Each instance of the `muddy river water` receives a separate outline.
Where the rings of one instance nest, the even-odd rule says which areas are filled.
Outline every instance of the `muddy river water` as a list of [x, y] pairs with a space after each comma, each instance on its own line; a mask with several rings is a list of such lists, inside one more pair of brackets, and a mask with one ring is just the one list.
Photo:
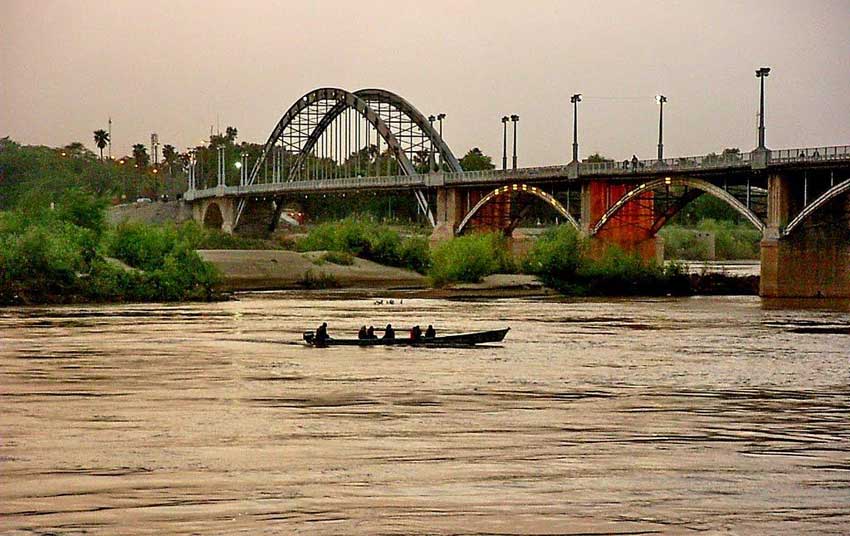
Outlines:
[[[579, 301], [504, 300], [469, 302], [415, 299], [379, 306], [371, 299], [282, 293], [244, 296], [238, 301], [209, 304], [99, 306], [0, 309], [0, 533], [13, 534], [689, 534], [694, 532], [746, 534], [846, 534], [850, 528], [850, 312], [770, 309], [754, 297]], [[327, 319], [332, 334], [354, 333], [361, 323], [435, 324], [440, 331], [512, 327], [502, 346], [476, 349], [347, 348], [309, 349], [299, 343], [301, 331]]]

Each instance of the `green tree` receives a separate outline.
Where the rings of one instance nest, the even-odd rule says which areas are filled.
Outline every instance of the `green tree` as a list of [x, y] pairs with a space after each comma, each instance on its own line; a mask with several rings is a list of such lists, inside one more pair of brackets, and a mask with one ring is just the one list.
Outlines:
[[109, 141], [109, 133], [102, 129], [98, 129], [93, 132], [96, 145], [100, 151], [100, 159], [103, 160], [103, 149], [108, 145]]
[[238, 129], [232, 126], [228, 126], [226, 128], [225, 139], [230, 143], [234, 143], [238, 135]]
[[138, 167], [140, 172], [144, 170], [149, 164], [150, 158], [147, 152], [146, 146], [140, 143], [133, 145], [132, 151], [132, 155], [137, 167]]
[[598, 152], [592, 154], [583, 160], [588, 163], [596, 163], [613, 162], [613, 160], [603, 155]]
[[464, 157], [460, 159], [461, 168], [465, 171], [490, 170], [494, 169], [495, 167], [490, 156], [485, 155], [478, 147], [474, 147], [466, 153]]
[[94, 153], [86, 148], [81, 142], [73, 142], [60, 149], [64, 156], [69, 156], [77, 158], [91, 160], [95, 159]]

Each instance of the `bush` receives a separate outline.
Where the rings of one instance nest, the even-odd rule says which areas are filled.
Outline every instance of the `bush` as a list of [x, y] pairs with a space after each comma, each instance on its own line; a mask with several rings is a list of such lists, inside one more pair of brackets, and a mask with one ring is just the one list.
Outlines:
[[702, 219], [695, 228], [689, 228], [676, 225], [669, 225], [662, 229], [660, 233], [665, 242], [665, 255], [670, 259], [703, 260], [709, 257], [708, 243], [697, 238], [695, 231], [711, 232], [714, 236], [715, 244], [715, 259], [723, 260], [758, 259], [761, 236], [760, 232], [747, 223], [737, 223], [725, 220]]
[[430, 267], [431, 261], [429, 241], [423, 236], [413, 236], [405, 239], [401, 244], [399, 251], [400, 265], [411, 269], [421, 273], [426, 273]]
[[523, 262], [523, 270], [528, 273], [540, 276], [544, 281], [555, 280], [567, 280], [573, 278], [581, 265], [583, 256], [586, 252], [586, 244], [575, 228], [567, 225], [562, 225], [547, 230], [544, 234], [539, 237], [530, 250]]
[[299, 240], [296, 244], [297, 251], [332, 251], [346, 253], [386, 265], [402, 267], [424, 272], [429, 264], [429, 256], [427, 240], [422, 237], [414, 237], [402, 240], [398, 232], [381, 225], [352, 218], [347, 218], [335, 223], [325, 223], [312, 228], [307, 236]]
[[319, 257], [320, 264], [325, 262], [329, 262], [335, 264], [348, 266], [353, 264], [354, 260], [353, 256], [347, 253], [343, 252], [332, 251], [328, 251]]
[[491, 274], [505, 271], [509, 272], [514, 271], [514, 265], [503, 236], [498, 233], [479, 233], [455, 238], [438, 245], [432, 255], [432, 263], [429, 275], [435, 285], [441, 286], [451, 282], [478, 282], [484, 277]]
[[335, 288], [340, 286], [339, 281], [332, 275], [321, 272], [317, 275], [313, 274], [312, 270], [308, 270], [301, 279], [297, 282], [299, 286], [309, 290], [322, 289]]
[[572, 226], [561, 226], [545, 232], [531, 248], [523, 264], [524, 271], [538, 276], [548, 285], [566, 294], [575, 295], [649, 295], [680, 294], [689, 292], [689, 280], [680, 265], [670, 265], [663, 268], [652, 262], [647, 262], [637, 255], [631, 255], [616, 247], [609, 247], [599, 258], [590, 255], [585, 241]]

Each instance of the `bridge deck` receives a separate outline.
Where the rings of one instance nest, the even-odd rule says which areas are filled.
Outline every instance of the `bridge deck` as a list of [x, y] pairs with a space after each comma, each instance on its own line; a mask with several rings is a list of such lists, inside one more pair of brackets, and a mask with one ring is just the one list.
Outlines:
[[727, 171], [746, 172], [776, 167], [829, 165], [839, 163], [850, 163], [850, 145], [825, 147], [773, 150], [766, 155], [755, 152], [724, 155], [711, 154], [702, 156], [670, 158], [662, 160], [611, 161], [513, 169], [404, 175], [334, 178], [316, 180], [258, 183], [235, 186], [221, 186], [186, 192], [185, 198], [189, 200], [216, 197], [236, 197], [321, 192], [340, 192], [364, 190], [390, 190], [413, 189], [444, 186], [467, 187], [522, 182], [530, 183], [555, 180], [578, 181], [583, 179], [644, 180], [670, 175], [715, 173]]

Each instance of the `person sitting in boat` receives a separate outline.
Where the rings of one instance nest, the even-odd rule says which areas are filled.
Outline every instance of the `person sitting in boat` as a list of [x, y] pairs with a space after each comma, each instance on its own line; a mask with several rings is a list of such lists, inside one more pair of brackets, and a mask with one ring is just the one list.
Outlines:
[[366, 339], [376, 339], [377, 337], [374, 332], [374, 327], [370, 325], [368, 329], [366, 331]]
[[425, 338], [435, 338], [436, 336], [436, 332], [433, 326], [434, 325], [429, 324], [425, 332]]
[[387, 324], [387, 325], [384, 332], [383, 339], [394, 339], [395, 337], [395, 332], [391, 325], [392, 324]]
[[327, 328], [327, 323], [323, 322], [316, 330], [315, 335], [315, 340], [318, 342], [324, 342], [329, 339]]
[[422, 335], [422, 331], [419, 325], [416, 325], [411, 328], [410, 333], [410, 339], [414, 341], [417, 341], [421, 339]]
[[365, 325], [362, 325], [358, 333], [358, 339], [362, 340], [368, 338], [367, 333], [367, 329]]

